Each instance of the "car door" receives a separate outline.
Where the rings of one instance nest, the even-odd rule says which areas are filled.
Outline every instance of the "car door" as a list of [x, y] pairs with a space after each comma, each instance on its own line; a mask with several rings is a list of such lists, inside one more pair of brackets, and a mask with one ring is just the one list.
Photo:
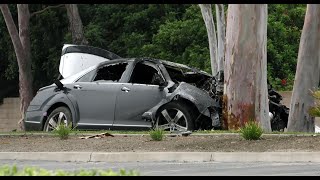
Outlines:
[[122, 75], [125, 70], [128, 63], [123, 61], [122, 63], [118, 63], [110, 64], [103, 66], [98, 69], [91, 82], [76, 82], [72, 85], [70, 93], [73, 95], [75, 100], [78, 107], [78, 111], [80, 119], [77, 125], [78, 129], [99, 129], [111, 127], [114, 120], [114, 113], [116, 100], [116, 96], [119, 91], [121, 86], [120, 82]]
[[159, 88], [159, 83], [155, 82], [155, 77], [160, 77], [164, 83], [164, 79], [159, 70], [153, 63], [144, 61], [142, 61], [136, 64], [127, 83], [122, 83], [121, 88], [117, 95], [116, 103], [115, 116], [115, 120], [113, 124], [114, 127], [151, 127], [151, 123], [147, 122], [142, 119], [142, 114], [159, 103], [165, 97], [165, 93], [163, 89]]

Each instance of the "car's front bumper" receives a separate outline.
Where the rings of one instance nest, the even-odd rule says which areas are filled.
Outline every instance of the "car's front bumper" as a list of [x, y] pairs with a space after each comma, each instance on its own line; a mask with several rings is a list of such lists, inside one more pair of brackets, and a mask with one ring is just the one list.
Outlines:
[[24, 125], [25, 131], [41, 131], [43, 126], [42, 125], [43, 112], [41, 111], [27, 111], [25, 117], [24, 121]]

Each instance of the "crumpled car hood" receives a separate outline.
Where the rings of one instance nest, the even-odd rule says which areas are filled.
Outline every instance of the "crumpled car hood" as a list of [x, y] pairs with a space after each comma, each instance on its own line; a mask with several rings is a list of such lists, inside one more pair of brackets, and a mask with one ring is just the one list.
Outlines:
[[61, 59], [60, 60], [59, 71], [63, 78], [66, 78], [71, 76], [83, 70], [87, 69], [87, 68], [98, 64], [101, 62], [121, 58], [121, 57], [113, 53], [99, 48], [79, 45], [65, 44], [62, 49]]

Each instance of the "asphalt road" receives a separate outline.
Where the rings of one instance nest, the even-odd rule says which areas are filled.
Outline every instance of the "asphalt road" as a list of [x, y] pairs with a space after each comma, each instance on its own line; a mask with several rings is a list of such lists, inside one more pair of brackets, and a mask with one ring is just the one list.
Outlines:
[[144, 163], [140, 162], [130, 163], [118, 163], [96, 162], [81, 163], [77, 162], [65, 162], [43, 161], [24, 161], [4, 160], [0, 160], [0, 165], [11, 165], [16, 164], [19, 168], [23, 168], [25, 166], [35, 166], [50, 170], [62, 169], [68, 171], [72, 171], [82, 169], [110, 169], [117, 171], [121, 168], [128, 170], [136, 170], [140, 172], [140, 175], [153, 176], [320, 176], [320, 163], [269, 163], [265, 162], [247, 163], [204, 162], [202, 163], [184, 163], [164, 162]]

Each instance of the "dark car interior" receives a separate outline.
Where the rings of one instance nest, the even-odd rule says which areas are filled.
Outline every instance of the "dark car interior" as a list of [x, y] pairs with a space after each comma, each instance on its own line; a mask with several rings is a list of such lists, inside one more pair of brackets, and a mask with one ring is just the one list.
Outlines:
[[103, 67], [99, 69], [95, 78], [94, 77], [94, 81], [102, 81], [100, 80], [109, 81], [118, 82], [121, 78], [122, 75], [126, 69], [128, 63], [120, 63], [118, 64], [114, 64], [106, 66]]
[[131, 78], [129, 82], [131, 83], [146, 84], [156, 85], [160, 85], [160, 81], [158, 71], [153, 67], [149, 65], [142, 63], [137, 63], [133, 71]]

